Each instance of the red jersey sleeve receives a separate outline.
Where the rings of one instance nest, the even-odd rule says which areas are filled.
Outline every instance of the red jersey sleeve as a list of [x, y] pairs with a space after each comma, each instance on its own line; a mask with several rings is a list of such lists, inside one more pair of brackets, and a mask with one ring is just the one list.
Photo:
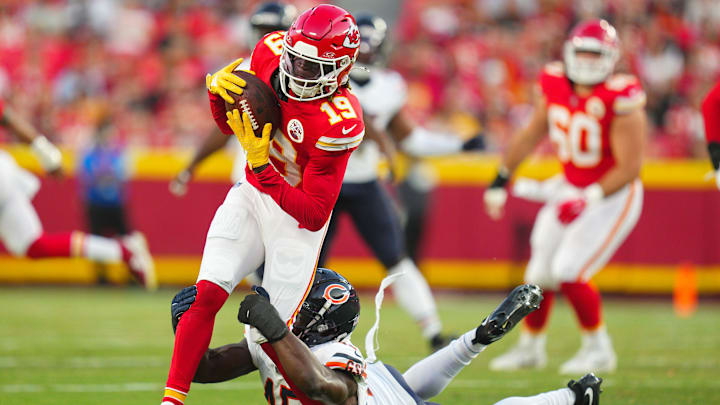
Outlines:
[[705, 98], [702, 104], [702, 112], [705, 128], [705, 134], [707, 142], [720, 142], [720, 82], [718, 82]]
[[208, 93], [212, 115], [218, 127], [224, 135], [229, 135], [233, 133], [232, 129], [228, 126], [227, 121], [225, 102], [223, 98], [217, 95], [211, 94], [209, 91]]
[[0, 120], [2, 120], [4, 112], [4, 104], [2, 100], [0, 100]]
[[312, 231], [316, 231], [322, 228], [328, 220], [336, 202], [341, 188], [348, 160], [352, 152], [362, 141], [365, 130], [361, 116], [355, 119], [344, 120], [341, 124], [333, 126], [321, 136], [317, 140], [302, 176], [302, 188], [293, 187], [273, 168], [269, 166], [259, 173], [253, 173], [260, 185], [262, 191], [271, 196], [276, 203], [286, 212], [298, 221], [302, 227]]
[[293, 187], [269, 164], [262, 172], [254, 174], [264, 192], [272, 197], [275, 202], [286, 212], [298, 221], [300, 226], [311, 231], [318, 231], [323, 227], [329, 218], [338, 196], [351, 150], [346, 150], [342, 152], [326, 152], [318, 151], [309, 161], [304, 171], [302, 181], [303, 189]]

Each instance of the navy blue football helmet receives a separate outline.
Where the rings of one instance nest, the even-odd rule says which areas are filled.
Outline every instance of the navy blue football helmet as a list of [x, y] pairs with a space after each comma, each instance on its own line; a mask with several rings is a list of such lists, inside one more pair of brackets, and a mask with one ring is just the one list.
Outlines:
[[311, 288], [299, 312], [293, 325], [293, 333], [310, 347], [332, 341], [339, 341], [349, 336], [356, 327], [359, 317], [360, 306], [358, 297], [355, 289], [343, 276], [331, 270], [323, 268], [318, 268]]
[[361, 38], [361, 43], [359, 49], [358, 58], [355, 65], [357, 68], [352, 70], [350, 74], [352, 80], [360, 83], [369, 81], [369, 71], [372, 66], [380, 66], [384, 64], [387, 56], [388, 48], [387, 34], [388, 26], [384, 19], [378, 16], [367, 14], [359, 14], [356, 19]]

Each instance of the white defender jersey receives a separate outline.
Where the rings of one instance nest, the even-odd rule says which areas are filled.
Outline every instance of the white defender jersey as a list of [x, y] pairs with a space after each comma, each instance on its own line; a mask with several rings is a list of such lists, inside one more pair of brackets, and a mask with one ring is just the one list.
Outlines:
[[[340, 342], [329, 342], [310, 348], [314, 355], [328, 368], [346, 371], [354, 375], [358, 384], [358, 405], [364, 405], [374, 403], [367, 400], [366, 365], [360, 350], [347, 340]], [[249, 348], [254, 364], [258, 369], [266, 398], [270, 403], [291, 405], [300, 404], [299, 400], [292, 400], [297, 397], [276, 366], [257, 343], [248, 340]], [[274, 400], [270, 400], [271, 395]]]
[[[362, 107], [364, 115], [369, 118], [376, 128], [380, 130], [385, 130], [391, 120], [402, 108], [405, 104], [407, 96], [407, 90], [405, 81], [396, 71], [378, 68], [372, 68], [369, 82], [362, 86], [351, 80], [352, 91], [357, 97]], [[344, 183], [362, 183], [376, 180], [378, 176], [377, 170], [380, 157], [380, 152], [376, 143], [369, 139], [365, 139], [354, 153], [350, 156], [344, 179]]]

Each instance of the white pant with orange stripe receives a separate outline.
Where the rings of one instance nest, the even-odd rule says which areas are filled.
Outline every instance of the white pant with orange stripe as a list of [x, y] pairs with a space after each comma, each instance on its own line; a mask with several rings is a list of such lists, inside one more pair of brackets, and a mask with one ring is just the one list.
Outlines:
[[643, 201], [643, 187], [639, 179], [630, 183], [620, 190], [598, 202], [587, 206], [578, 218], [568, 225], [558, 222], [557, 207], [568, 196], [578, 191], [563, 179], [563, 184], [554, 192], [552, 197], [538, 213], [531, 236], [531, 256], [525, 275], [525, 282], [536, 284], [544, 288], [554, 289], [564, 282], [589, 281], [599, 270], [604, 267], [635, 226], [641, 213]]
[[294, 318], [312, 283], [316, 265], [327, 227], [327, 222], [321, 230], [314, 232], [299, 227], [298, 222], [283, 210], [270, 196], [259, 191], [251, 184], [243, 182], [232, 187], [223, 203], [216, 211], [207, 235], [198, 280], [206, 280], [216, 284], [229, 293], [247, 276], [253, 273], [264, 261], [265, 265], [262, 286], [268, 291], [271, 301], [283, 319]]

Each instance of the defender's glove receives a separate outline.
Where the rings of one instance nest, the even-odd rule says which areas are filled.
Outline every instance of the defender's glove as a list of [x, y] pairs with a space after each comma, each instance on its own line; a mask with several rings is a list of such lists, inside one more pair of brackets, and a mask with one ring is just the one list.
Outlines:
[[476, 335], [471, 343], [487, 345], [500, 339], [522, 320], [527, 315], [538, 308], [543, 298], [541, 288], [535, 285], [525, 284], [515, 288], [503, 301], [481, 324], [476, 330]]
[[228, 93], [228, 91], [241, 95], [246, 84], [246, 81], [232, 73], [242, 62], [244, 58], [239, 58], [230, 64], [224, 67], [215, 73], [206, 75], [206, 86], [210, 93], [221, 96], [228, 104], [234, 104], [235, 100]]
[[588, 205], [602, 200], [604, 196], [604, 192], [601, 186], [594, 182], [593, 184], [585, 188], [579, 196], [565, 200], [558, 205], [557, 210], [558, 219], [562, 224], [567, 225], [579, 217], [586, 207]]
[[510, 175], [508, 170], [502, 166], [498, 171], [496, 177], [489, 187], [486, 190], [484, 194], [484, 199], [486, 211], [492, 219], [497, 220], [501, 218], [503, 214], [504, 206], [507, 200], [507, 193], [505, 187], [509, 180]]
[[238, 108], [232, 111], [226, 113], [228, 126], [232, 129], [242, 146], [247, 153], [247, 161], [250, 168], [253, 169], [258, 168], [269, 163], [269, 154], [270, 136], [273, 126], [269, 123], [265, 124], [262, 131], [262, 137], [258, 138], [254, 133], [251, 122], [247, 113], [243, 113], [241, 118]]
[[188, 184], [192, 177], [191, 173], [187, 168], [178, 174], [169, 184], [169, 191], [177, 197], [183, 197], [187, 192]]
[[60, 170], [62, 157], [58, 148], [54, 145], [44, 136], [42, 135], [34, 138], [31, 144], [32, 151], [34, 152], [44, 170], [49, 173], [56, 173]]
[[268, 293], [264, 288], [256, 286], [252, 288], [257, 294], [247, 295], [240, 305], [238, 315], [238, 320], [242, 323], [255, 327], [267, 340], [270, 344], [283, 338], [289, 331], [287, 326], [280, 316], [278, 312], [270, 302]]
[[195, 285], [184, 288], [174, 296], [171, 305], [171, 321], [174, 334], [175, 332], [181, 316], [189, 309], [196, 298], [197, 294], [197, 287]]

